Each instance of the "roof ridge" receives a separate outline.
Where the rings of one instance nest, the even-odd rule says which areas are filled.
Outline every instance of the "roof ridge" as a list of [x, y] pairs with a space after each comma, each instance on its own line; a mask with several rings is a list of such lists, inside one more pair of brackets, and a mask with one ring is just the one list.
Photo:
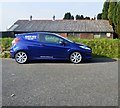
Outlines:
[[[74, 20], [64, 19], [66, 20], [61, 19], [57, 19], [55, 20], [54, 21], [109, 21], [107, 20], [90, 20], [84, 19], [86, 20], [82, 19], [78, 20]], [[36, 19], [34, 20], [31, 21], [53, 21], [53, 20], [49, 19]], [[22, 19], [24, 20], [21, 19], [16, 21], [28, 21], [30, 20]]]

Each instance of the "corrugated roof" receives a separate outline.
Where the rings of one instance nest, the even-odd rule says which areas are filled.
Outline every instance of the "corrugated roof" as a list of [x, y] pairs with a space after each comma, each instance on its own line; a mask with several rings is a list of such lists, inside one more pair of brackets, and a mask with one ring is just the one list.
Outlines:
[[[33, 21], [25, 20], [19, 20], [17, 21], [10, 27], [8, 31], [14, 31], [18, 32], [22, 31], [27, 32], [33, 31], [32, 32], [42, 31], [47, 32], [45, 31], [54, 32], [113, 32], [112, 26], [108, 23], [110, 22], [106, 20], [53, 20], [55, 21], [51, 20], [31, 20]], [[15, 28], [14, 25], [17, 25]]]

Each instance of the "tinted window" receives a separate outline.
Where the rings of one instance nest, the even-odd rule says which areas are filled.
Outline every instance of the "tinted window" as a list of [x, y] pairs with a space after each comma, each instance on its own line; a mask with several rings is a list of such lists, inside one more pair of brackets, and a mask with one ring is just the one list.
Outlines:
[[56, 36], [52, 35], [47, 35], [49, 34], [45, 35], [41, 35], [41, 33], [39, 36], [40, 42], [46, 43], [50, 43], [59, 44], [59, 41], [63, 41], [64, 40]]

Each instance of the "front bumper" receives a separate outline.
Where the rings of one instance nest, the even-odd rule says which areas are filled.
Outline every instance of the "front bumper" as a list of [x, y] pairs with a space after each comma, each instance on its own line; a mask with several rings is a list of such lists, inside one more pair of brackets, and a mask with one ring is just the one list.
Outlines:
[[86, 52], [84, 56], [86, 56], [83, 58], [88, 59], [92, 59], [92, 53], [90, 52], [87, 52], [87, 54]]
[[85, 51], [83, 55], [84, 56], [84, 60], [87, 60], [92, 59], [92, 49], [88, 51]]

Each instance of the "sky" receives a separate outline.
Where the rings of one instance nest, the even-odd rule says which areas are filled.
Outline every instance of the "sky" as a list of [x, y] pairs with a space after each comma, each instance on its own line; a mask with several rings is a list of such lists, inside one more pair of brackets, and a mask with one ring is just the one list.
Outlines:
[[1, 2], [0, 5], [0, 31], [4, 31], [8, 28], [18, 20], [29, 20], [30, 15], [32, 15], [34, 21], [35, 20], [43, 20], [41, 19], [48, 20], [52, 20], [52, 19], [55, 14], [55, 18], [56, 20], [63, 19], [65, 13], [69, 12], [73, 15], [81, 15], [88, 16], [92, 18], [95, 16], [97, 16], [97, 14], [102, 12], [103, 5], [104, 1], [102, 1], [98, 0], [97, 2], [93, 1], [95, 0], [91, 1], [84, 0], [84, 2], [79, 0], [80, 1], [74, 0], [63, 2], [62, 0], [60, 1], [55, 2], [54, 0], [52, 1], [40, 1], [34, 0], [34, 3], [33, 1], [29, 1], [29, 2], [26, 0], [26, 2], [25, 2], [22, 0], [20, 1], [22, 2], [15, 2], [14, 0], [7, 2], [9, 1], [4, 0], [4, 2]]

